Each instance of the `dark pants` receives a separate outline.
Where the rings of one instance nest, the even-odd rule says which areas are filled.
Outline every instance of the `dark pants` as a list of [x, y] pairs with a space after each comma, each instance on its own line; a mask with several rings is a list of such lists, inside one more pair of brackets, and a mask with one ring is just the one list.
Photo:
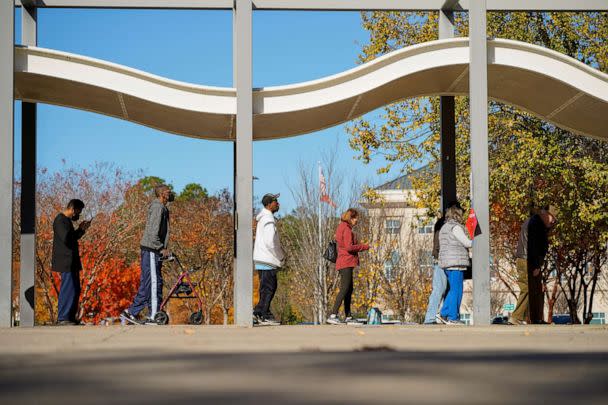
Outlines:
[[542, 279], [542, 272], [538, 276], [534, 276], [532, 270], [528, 274], [529, 299], [530, 313], [530, 320], [532, 324], [536, 324], [540, 323], [544, 321], [544, 297]]
[[65, 272], [61, 273], [61, 284], [58, 299], [58, 321], [76, 321], [76, 317], [78, 306], [79, 296], [81, 291], [80, 282], [80, 271], [73, 271], [71, 272]]
[[149, 311], [149, 317], [153, 319], [159, 309], [162, 299], [162, 294], [163, 282], [161, 272], [162, 265], [160, 253], [141, 249], [141, 272], [139, 289], [135, 298], [129, 309], [129, 313], [136, 316], [142, 311], [144, 307], [148, 307]]
[[254, 311], [254, 315], [267, 318], [272, 317], [272, 313], [270, 311], [270, 306], [276, 292], [278, 283], [277, 282], [277, 269], [273, 270], [258, 270], [260, 284], [259, 287], [259, 299]]
[[530, 270], [526, 259], [517, 258], [518, 283], [520, 290], [516, 307], [510, 317], [519, 321], [529, 321], [532, 323], [538, 323], [544, 319], [544, 295], [542, 289], [542, 275], [534, 276], [532, 270]]
[[351, 299], [353, 291], [353, 267], [348, 267], [350, 268], [339, 269], [340, 279], [340, 289], [333, 307], [331, 314], [338, 314], [339, 309], [342, 302], [344, 302], [344, 308], [345, 316], [348, 317], [351, 315]]

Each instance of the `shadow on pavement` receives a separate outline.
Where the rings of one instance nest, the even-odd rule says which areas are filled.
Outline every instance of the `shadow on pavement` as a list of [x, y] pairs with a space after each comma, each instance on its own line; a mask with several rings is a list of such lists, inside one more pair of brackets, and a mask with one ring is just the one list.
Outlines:
[[334, 404], [472, 403], [477, 404], [502, 403], [605, 403], [608, 393], [608, 352], [584, 353], [474, 352], [421, 352], [393, 351], [385, 347], [356, 352], [239, 353], [231, 354], [184, 352], [110, 352], [98, 351], [71, 353], [67, 347], [65, 352], [48, 355], [4, 356], [0, 361], [0, 403], [143, 403], [164, 404], [174, 402], [208, 404], [289, 404], [297, 405], [311, 403]]

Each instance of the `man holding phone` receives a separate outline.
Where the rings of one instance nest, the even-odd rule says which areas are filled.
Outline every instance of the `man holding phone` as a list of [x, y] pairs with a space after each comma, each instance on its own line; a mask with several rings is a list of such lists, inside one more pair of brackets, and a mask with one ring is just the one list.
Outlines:
[[79, 240], [90, 226], [91, 221], [82, 221], [76, 230], [72, 223], [78, 221], [85, 205], [80, 199], [71, 199], [64, 210], [57, 215], [53, 223], [52, 271], [61, 272], [61, 284], [58, 299], [58, 325], [75, 325], [80, 324], [76, 317], [80, 292], [80, 272], [82, 268], [79, 251]]

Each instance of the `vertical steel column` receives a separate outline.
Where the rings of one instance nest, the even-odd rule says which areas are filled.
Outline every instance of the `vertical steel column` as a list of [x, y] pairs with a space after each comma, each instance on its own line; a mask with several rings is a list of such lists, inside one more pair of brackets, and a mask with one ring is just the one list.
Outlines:
[[470, 2], [469, 17], [470, 65], [469, 75], [470, 79], [470, 129], [472, 188], [472, 205], [475, 210], [482, 233], [475, 238], [473, 245], [473, 288], [474, 324], [479, 325], [490, 325], [490, 235], [489, 212], [489, 177], [488, 154], [488, 101], [487, 56], [486, 11], [486, 0], [475, 0]]
[[14, 1], [0, 1], [0, 327], [12, 327], [12, 259], [13, 191], [14, 147], [14, 98], [13, 94], [14, 80], [13, 74], [14, 68]]
[[[35, 226], [36, 214], [36, 167], [37, 107], [35, 103], [22, 102], [22, 161], [21, 176], [22, 180], [21, 191], [21, 232], [20, 255], [20, 293], [19, 297], [20, 309], [20, 326], [34, 326], [34, 310], [36, 258], [36, 230]], [[22, 45], [37, 46], [37, 8], [23, 6], [22, 11]]]
[[252, 77], [252, 0], [235, 0], [233, 31], [234, 79], [237, 95], [235, 166], [235, 210], [236, 244], [234, 276], [234, 307], [235, 325], [252, 327], [253, 295], [253, 249], [252, 234], [253, 206], [253, 112]]
[[[441, 198], [442, 208], [445, 209], [448, 203], [457, 199], [456, 166], [456, 138], [455, 107], [455, 100], [454, 96], [442, 96], [440, 99], [440, 115], [441, 137]], [[454, 13], [450, 10], [439, 10], [439, 39], [446, 39], [454, 37]]]

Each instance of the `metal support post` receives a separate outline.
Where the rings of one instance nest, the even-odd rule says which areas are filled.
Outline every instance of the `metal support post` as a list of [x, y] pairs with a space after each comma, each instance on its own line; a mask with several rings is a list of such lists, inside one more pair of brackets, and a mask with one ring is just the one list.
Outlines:
[[[441, 96], [440, 101], [441, 153], [441, 200], [442, 210], [446, 208], [448, 203], [457, 199], [456, 164], [456, 134], [455, 111], [455, 100], [454, 96]], [[446, 39], [454, 37], [454, 13], [451, 11], [439, 10], [439, 39]]]
[[14, 98], [13, 94], [14, 80], [13, 74], [14, 64], [14, 5], [12, 1], [0, 1], [0, 8], [0, 327], [12, 327], [12, 263], [13, 199], [14, 140]]
[[[20, 326], [34, 326], [34, 313], [36, 257], [36, 229], [35, 225], [36, 217], [36, 169], [37, 107], [35, 103], [22, 102], [22, 136], [21, 199], [21, 232], [20, 255], [20, 292], [19, 296], [20, 310]], [[37, 46], [37, 8], [22, 7], [22, 45]]]
[[253, 252], [252, 231], [253, 209], [253, 115], [252, 72], [252, 0], [235, 0], [234, 21], [234, 46], [233, 50], [234, 60], [234, 81], [237, 92], [236, 143], [234, 160], [235, 166], [235, 210], [236, 244], [234, 276], [234, 303], [235, 325], [252, 327], [253, 295]]
[[469, 11], [469, 20], [470, 62], [469, 77], [475, 79], [470, 81], [470, 129], [472, 189], [472, 205], [475, 210], [482, 233], [475, 238], [473, 245], [473, 288], [474, 324], [479, 325], [490, 325], [490, 235], [489, 212], [489, 177], [488, 154], [488, 101], [487, 56], [486, 11], [486, 0], [478, 0], [471, 3], [471, 7]]

